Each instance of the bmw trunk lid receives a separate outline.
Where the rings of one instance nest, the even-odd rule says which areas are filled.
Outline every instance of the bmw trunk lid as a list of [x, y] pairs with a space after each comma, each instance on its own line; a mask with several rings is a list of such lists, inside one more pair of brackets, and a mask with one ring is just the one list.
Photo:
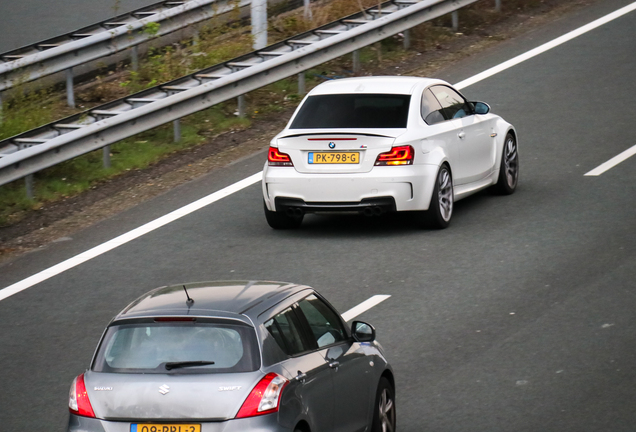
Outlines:
[[263, 375], [261, 371], [238, 373], [219, 374], [215, 373], [203, 374], [180, 373], [158, 374], [99, 373], [89, 371], [85, 375], [86, 389], [96, 417], [103, 419], [136, 421], [147, 420], [176, 419], [225, 420], [234, 418], [252, 389]]
[[404, 133], [406, 129], [376, 129], [371, 133], [353, 133], [349, 131], [338, 130], [328, 131], [323, 129], [314, 131], [305, 130], [301, 133], [292, 133], [298, 131], [288, 130], [276, 139], [279, 151], [289, 155], [296, 170], [301, 173], [365, 173], [371, 171], [379, 154], [390, 151], [396, 137]]

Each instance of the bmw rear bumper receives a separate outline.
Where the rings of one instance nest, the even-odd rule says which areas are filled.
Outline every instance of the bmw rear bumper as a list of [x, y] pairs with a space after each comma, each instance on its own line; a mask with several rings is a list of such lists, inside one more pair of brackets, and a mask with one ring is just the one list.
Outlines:
[[302, 208], [307, 212], [332, 211], [364, 211], [365, 207], [381, 204], [383, 209], [404, 211], [428, 209], [438, 167], [431, 165], [415, 165], [395, 167], [374, 167], [371, 172], [350, 174], [301, 174], [291, 167], [272, 167], [265, 165], [262, 185], [264, 200], [269, 211], [283, 211], [291, 205]]

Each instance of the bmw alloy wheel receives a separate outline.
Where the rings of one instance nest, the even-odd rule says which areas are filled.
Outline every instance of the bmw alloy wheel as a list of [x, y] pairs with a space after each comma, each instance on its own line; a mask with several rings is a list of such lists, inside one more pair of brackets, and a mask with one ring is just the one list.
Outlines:
[[442, 167], [438, 174], [438, 199], [440, 215], [445, 222], [449, 222], [451, 218], [453, 209], [453, 191], [451, 175], [447, 167]]
[[516, 142], [513, 136], [509, 134], [506, 139], [504, 150], [503, 161], [503, 166], [507, 184], [510, 189], [514, 189], [516, 186], [518, 178], [518, 158], [517, 147]]
[[499, 175], [496, 186], [499, 193], [506, 195], [512, 194], [516, 189], [519, 176], [519, 161], [518, 148], [515, 136], [511, 131], [506, 136], [503, 147], [501, 157]]

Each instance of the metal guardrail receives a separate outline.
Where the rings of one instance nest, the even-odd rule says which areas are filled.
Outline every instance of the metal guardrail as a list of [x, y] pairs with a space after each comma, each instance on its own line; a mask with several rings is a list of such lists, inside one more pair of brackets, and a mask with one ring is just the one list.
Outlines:
[[390, 0], [381, 5], [350, 16], [232, 60], [200, 71], [181, 78], [4, 140], [0, 141], [0, 185], [13, 181], [72, 158], [104, 147], [128, 137], [199, 111], [301, 72], [384, 39], [422, 23], [455, 11], [478, 0]]
[[[231, 11], [236, 6], [227, 0], [168, 0], [83, 28], [73, 32], [0, 54], [0, 92], [19, 84], [28, 82], [90, 62], [137, 46], [154, 38], [163, 36], [191, 25], [211, 18], [216, 15]], [[252, 0], [240, 0], [239, 7], [248, 6]], [[152, 27], [152, 23], [157, 23], [159, 27]]]

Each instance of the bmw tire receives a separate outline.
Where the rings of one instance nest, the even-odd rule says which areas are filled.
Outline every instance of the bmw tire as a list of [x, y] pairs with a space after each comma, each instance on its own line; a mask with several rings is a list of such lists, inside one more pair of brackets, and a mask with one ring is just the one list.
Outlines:
[[429, 208], [425, 213], [425, 218], [424, 222], [427, 227], [438, 229], [443, 229], [449, 226], [452, 217], [454, 204], [454, 198], [452, 176], [449, 166], [444, 163], [440, 168], [437, 174], [434, 188], [430, 203]]
[[505, 140], [502, 152], [499, 175], [498, 180], [495, 187], [500, 194], [505, 195], [509, 195], [515, 192], [517, 186], [519, 174], [519, 161], [517, 143], [515, 137], [512, 133], [508, 133]]

